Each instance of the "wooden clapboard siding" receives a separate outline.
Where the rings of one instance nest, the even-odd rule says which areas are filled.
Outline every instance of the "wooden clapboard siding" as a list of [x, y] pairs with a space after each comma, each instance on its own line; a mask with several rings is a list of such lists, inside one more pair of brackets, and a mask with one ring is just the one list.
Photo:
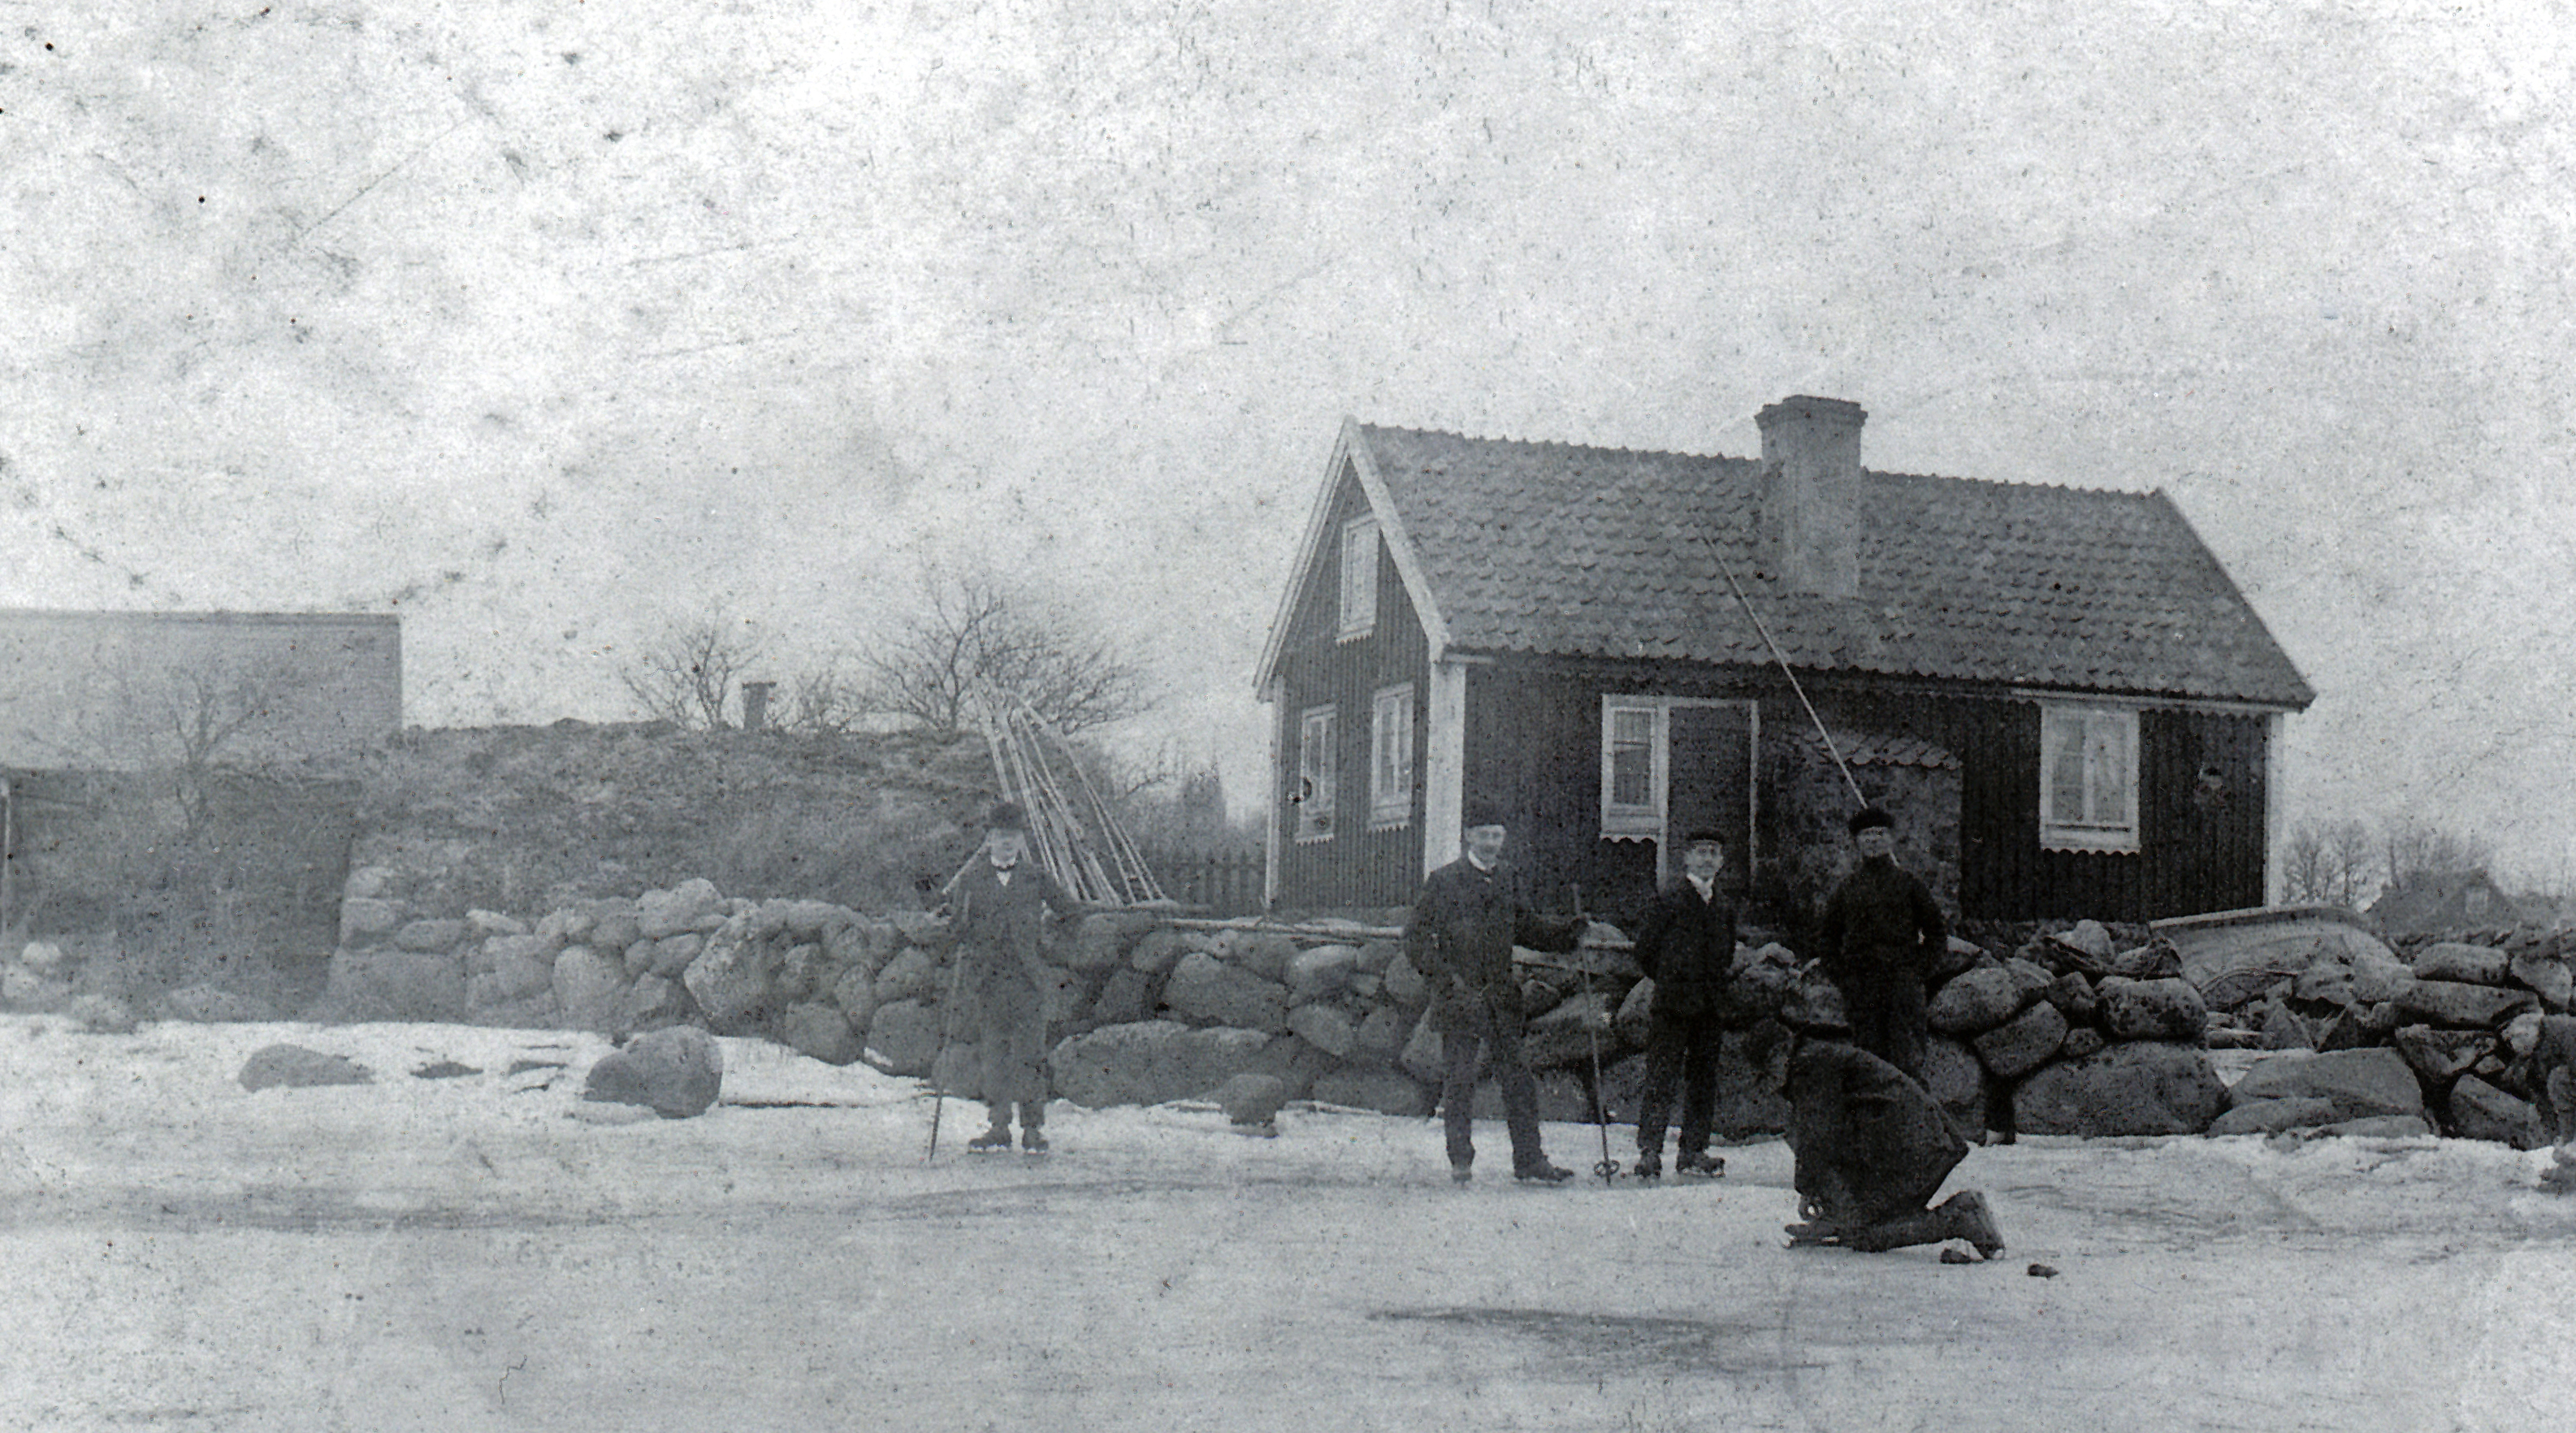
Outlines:
[[[1376, 623], [1367, 637], [1338, 640], [1341, 525], [1367, 511], [1358, 484], [1345, 469], [1329, 521], [1281, 650], [1275, 799], [1280, 802], [1279, 901], [1297, 907], [1394, 905], [1409, 901], [1419, 886], [1427, 730], [1428, 646], [1424, 631], [1384, 541], [1379, 543]], [[1403, 683], [1413, 685], [1413, 781], [1407, 819], [1399, 826], [1374, 826], [1369, 818], [1372, 705], [1377, 690]], [[1303, 713], [1328, 703], [1336, 709], [1336, 829], [1328, 839], [1296, 840], [1296, 807], [1289, 802], [1298, 778], [1299, 738]]]

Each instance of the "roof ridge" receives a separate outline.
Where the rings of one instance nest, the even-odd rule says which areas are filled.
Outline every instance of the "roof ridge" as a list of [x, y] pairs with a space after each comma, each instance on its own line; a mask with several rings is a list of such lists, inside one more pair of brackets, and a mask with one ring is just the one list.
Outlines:
[[1723, 453], [1696, 453], [1685, 450], [1636, 448], [1620, 445], [1559, 439], [1520, 438], [1469, 433], [1453, 429], [1429, 428], [1361, 421], [1359, 426], [1365, 430], [1454, 439], [1465, 442], [1537, 449], [1557, 449], [1626, 454], [1647, 457], [1671, 457], [1734, 462], [1755, 462], [1759, 459]]

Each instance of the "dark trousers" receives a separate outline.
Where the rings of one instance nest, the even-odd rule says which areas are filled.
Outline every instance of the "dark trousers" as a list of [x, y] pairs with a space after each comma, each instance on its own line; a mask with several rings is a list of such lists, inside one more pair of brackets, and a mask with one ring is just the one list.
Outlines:
[[1535, 1081], [1522, 1055], [1522, 1019], [1517, 1010], [1498, 1014], [1488, 1002], [1476, 1001], [1452, 1012], [1441, 1026], [1446, 1068], [1442, 1096], [1448, 1156], [1453, 1167], [1473, 1162], [1472, 1121], [1480, 1049], [1487, 1055], [1505, 1107], [1516, 1172], [1544, 1163], [1537, 1109]]
[[1046, 1081], [1043, 1069], [1045, 1025], [1045, 1004], [1036, 990], [1020, 981], [988, 986], [981, 996], [977, 1053], [983, 1097], [993, 1126], [1008, 1129], [1013, 1104], [1017, 1103], [1022, 1127], [1033, 1128], [1043, 1123]]
[[1855, 1045], [1881, 1058], [1918, 1082], [1922, 1079], [1927, 1030], [1925, 992], [1921, 976], [1913, 973], [1877, 971], [1864, 975], [1838, 977], [1836, 982], [1843, 995]]
[[1716, 1095], [1716, 1073], [1722, 1033], [1718, 1020], [1706, 1015], [1665, 1016], [1657, 1013], [1649, 1024], [1644, 1081], [1636, 1133], [1639, 1151], [1660, 1153], [1677, 1086], [1681, 1095], [1681, 1120], [1677, 1144], [1681, 1155], [1704, 1154], [1710, 1138]]

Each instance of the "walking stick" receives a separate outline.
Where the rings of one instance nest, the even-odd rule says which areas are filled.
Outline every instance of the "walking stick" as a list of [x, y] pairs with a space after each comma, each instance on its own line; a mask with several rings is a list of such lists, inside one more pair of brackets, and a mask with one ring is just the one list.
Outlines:
[[950, 1040], [950, 1033], [962, 984], [966, 954], [962, 942], [951, 948], [952, 974], [947, 997], [939, 1012], [940, 1034], [931, 1074], [931, 1081], [934, 1093], [934, 1110], [925, 1162], [935, 1162], [944, 1105], [944, 1081], [941, 1068]]
[[[1607, 1112], [1604, 1104], [1598, 1030], [1590, 1017], [1593, 1009], [1589, 959], [1578, 958], [1586, 1009], [1584, 1022], [1590, 1054], [1593, 1104], [1601, 1157], [1593, 1172], [1603, 1179], [1607, 1187], [1620, 1173], [1617, 1161], [1610, 1157], [1607, 1133]], [[1584, 914], [1579, 884], [1572, 887], [1577, 917], [1588, 928], [1590, 922]]]

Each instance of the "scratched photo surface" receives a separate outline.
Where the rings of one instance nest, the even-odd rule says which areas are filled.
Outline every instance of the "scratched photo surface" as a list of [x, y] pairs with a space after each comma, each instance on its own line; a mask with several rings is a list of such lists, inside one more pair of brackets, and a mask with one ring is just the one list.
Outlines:
[[[1437, 1121], [1295, 1105], [1250, 1139], [1212, 1102], [1053, 1106], [1050, 1156], [966, 1156], [985, 1112], [920, 1078], [726, 1032], [723, 1100], [697, 1119], [584, 1119], [581, 1079], [611, 1040], [539, 1021], [579, 980], [506, 963], [576, 880], [534, 809], [751, 780], [723, 764], [445, 789], [441, 761], [484, 778], [560, 723], [692, 722], [687, 682], [638, 681], [692, 627], [720, 632], [777, 717], [882, 729], [853, 694], [944, 595], [1000, 590], [1119, 680], [1084, 737], [1141, 782], [1195, 773], [1216, 827], [1293, 844], [1296, 727], [1254, 685], [1347, 421], [1495, 439], [1759, 459], [1758, 411], [1793, 394], [1858, 403], [1869, 471], [2164, 495], [2315, 694], [2281, 723], [2269, 786], [2275, 868], [2295, 832], [2362, 832], [2352, 870], [2445, 840], [2529, 912], [2576, 897], [2576, 383], [2576, 20], [2561, 6], [1146, 4], [0, 0], [0, 757], [28, 831], [149, 767], [164, 825], [94, 833], [94, 856], [229, 887], [169, 851], [294, 853], [373, 808], [240, 803], [209, 775], [226, 701], [342, 746], [418, 727], [385, 766], [405, 802], [526, 859], [456, 878], [504, 922], [417, 937], [484, 952], [476, 1009], [533, 999], [518, 1028], [323, 999], [331, 950], [419, 925], [428, 897], [300, 890], [274, 929], [320, 920], [298, 997], [121, 1023], [71, 1010], [106, 942], [151, 924], [136, 885], [12, 889], [0, 1019], [0, 1424], [37, 1428], [2064, 1428], [2517, 1428], [2561, 1420], [2576, 1311], [2576, 1199], [2550, 1189], [2548, 1152], [2470, 1140], [2025, 1140], [1968, 1154], [2011, 1248], [1991, 1264], [1780, 1247], [1799, 1204], [1779, 1141], [1729, 1146], [1724, 1180], [1514, 1187], [1497, 1108], [1474, 1185], [1452, 1188]], [[797, 788], [868, 821], [866, 847], [805, 889], [683, 819], [618, 853], [636, 885], [917, 910], [976, 845], [991, 768], [981, 741]], [[213, 670], [177, 631], [47, 613], [274, 614]], [[370, 1083], [246, 1091], [243, 1062], [281, 1043], [366, 1066]], [[601, 979], [676, 987], [697, 948], [632, 954]], [[1588, 1170], [1598, 1129], [1549, 1113], [1551, 1155]], [[858, 830], [803, 814], [764, 827], [780, 850]], [[321, 633], [361, 661], [300, 668]]]

